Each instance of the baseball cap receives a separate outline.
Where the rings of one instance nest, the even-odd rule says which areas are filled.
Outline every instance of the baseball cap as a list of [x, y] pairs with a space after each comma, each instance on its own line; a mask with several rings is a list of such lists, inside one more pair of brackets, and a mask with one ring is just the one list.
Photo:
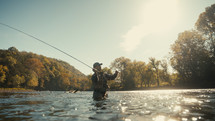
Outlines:
[[96, 62], [93, 64], [93, 68], [96, 68], [94, 67], [98, 66], [102, 65], [102, 63]]

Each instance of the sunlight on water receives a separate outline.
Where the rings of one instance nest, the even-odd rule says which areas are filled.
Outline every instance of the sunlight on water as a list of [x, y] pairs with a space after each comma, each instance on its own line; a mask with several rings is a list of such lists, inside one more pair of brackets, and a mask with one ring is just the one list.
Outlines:
[[165, 116], [160, 115], [158, 116], [152, 119], [155, 121], [164, 121], [165, 120]]
[[193, 98], [185, 98], [182, 100], [186, 103], [192, 103], [190, 104], [197, 103], [202, 103], [202, 101], [198, 101], [197, 99]]
[[92, 92], [80, 92], [75, 94], [71, 93], [59, 92], [51, 92], [47, 91], [43, 92], [15, 93], [0, 93], [0, 120], [64, 120], [87, 121], [95, 120], [98, 121], [110, 121], [108, 120], [117, 121], [203, 121], [207, 120], [210, 121], [215, 121], [215, 89], [208, 89], [206, 90], [169, 90], [147, 91], [127, 91], [109, 92], [109, 95], [108, 99], [101, 101], [93, 101], [92, 96]]
[[155, 116], [157, 117], [153, 118], [153, 121], [175, 121], [177, 120], [171, 119], [166, 120], [168, 119], [165, 117], [165, 116], [159, 115], [160, 116]]
[[181, 106], [175, 106], [173, 110], [174, 112], [178, 112], [181, 111]]

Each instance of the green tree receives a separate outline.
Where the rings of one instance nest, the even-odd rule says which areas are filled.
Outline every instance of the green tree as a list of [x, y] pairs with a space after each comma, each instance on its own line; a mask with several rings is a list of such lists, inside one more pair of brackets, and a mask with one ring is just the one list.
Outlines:
[[35, 89], [34, 88], [38, 86], [39, 82], [38, 83], [38, 78], [37, 74], [33, 71], [30, 71], [27, 82], [27, 85], [26, 83], [27, 87], [31, 88]]
[[17, 52], [19, 52], [17, 48], [13, 47], [11, 47], [7, 49], [10, 51]]
[[135, 87], [135, 83], [134, 80], [133, 80], [131, 75], [132, 73], [131, 68], [132, 70], [131, 60], [127, 58], [123, 57], [118, 57], [120, 58], [116, 58], [111, 64], [111, 68], [114, 69], [119, 70], [120, 72], [121, 77], [120, 75], [121, 88], [122, 87], [124, 89], [131, 89]]
[[149, 58], [150, 62], [149, 63], [154, 70], [156, 74], [156, 79], [158, 88], [160, 86], [159, 75], [159, 71], [160, 61], [155, 59], [156, 58], [151, 58], [153, 57]]
[[11, 56], [6, 56], [4, 59], [5, 64], [9, 66], [10, 67], [14, 67], [17, 62], [17, 60]]
[[146, 66], [145, 62], [139, 61], [134, 61], [133, 64], [134, 64], [134, 68], [133, 71], [135, 71], [136, 75], [134, 75], [138, 78], [136, 84], [136, 85], [140, 85], [141, 89], [142, 88], [144, 83], [145, 87], [146, 87], [146, 83], [147, 84], [145, 79], [146, 71]]
[[12, 77], [10, 81], [11, 81], [13, 87], [20, 87], [21, 85], [21, 84], [25, 83], [25, 77], [23, 76], [16, 75]]
[[44, 71], [44, 66], [42, 62], [38, 59], [36, 58], [30, 58], [26, 60], [25, 63], [26, 67], [29, 68], [29, 69], [35, 71], [33, 72], [37, 72], [35, 73], [39, 76], [37, 77], [41, 77]]
[[205, 44], [206, 40], [203, 36], [196, 31], [192, 30], [193, 31], [186, 31], [182, 33], [179, 34], [178, 38], [172, 46], [172, 53], [171, 64], [174, 69], [178, 72], [180, 81], [183, 85], [191, 85], [189, 86], [195, 85], [199, 85], [199, 86], [203, 83], [201, 83], [205, 78], [206, 73], [208, 68], [210, 68], [209, 65], [211, 65], [207, 62], [211, 62], [209, 60], [209, 53]]
[[7, 66], [0, 65], [0, 86], [2, 87], [6, 85], [4, 85], [6, 78], [6, 72], [7, 74], [9, 70], [8, 70]]
[[135, 89], [136, 88], [138, 84], [137, 83], [139, 78], [138, 77], [136, 72], [137, 72], [135, 68], [135, 64], [133, 62], [129, 62], [131, 63], [128, 63], [128, 65], [124, 73], [125, 73], [125, 80], [123, 84], [125, 86], [122, 88], [130, 90], [131, 89]]
[[205, 9], [205, 12], [201, 13], [195, 25], [198, 31], [199, 31], [203, 34], [206, 39], [205, 46], [206, 44], [206, 48], [209, 52], [209, 56], [210, 60], [207, 60], [207, 62], [209, 65], [207, 71], [207, 73], [205, 73], [205, 80], [212, 80], [209, 82], [213, 82], [213, 84], [209, 84], [207, 85], [211, 85], [215, 84], [215, 52], [215, 4], [213, 4]]
[[160, 75], [160, 79], [161, 77], [162, 82], [166, 82], [170, 85], [172, 86], [172, 81], [171, 83], [170, 75], [168, 71], [168, 65], [166, 60], [162, 60], [160, 64], [161, 68]]
[[57, 81], [59, 88], [58, 86], [59, 90], [69, 90], [69, 89], [71, 85], [71, 80], [70, 82], [71, 75], [70, 75], [67, 73], [60, 73], [62, 74], [58, 77]]
[[145, 78], [145, 83], [146, 81], [145, 86], [146, 88], [146, 84], [148, 87], [151, 87], [151, 85], [155, 79], [155, 77], [153, 69], [151, 64], [150, 63], [146, 65], [146, 69]]
[[201, 13], [195, 25], [198, 31], [202, 32], [205, 36], [207, 38], [206, 43], [210, 52], [213, 57], [213, 63], [215, 63], [215, 4], [211, 5], [211, 6], [206, 8], [205, 11], [206, 12]]

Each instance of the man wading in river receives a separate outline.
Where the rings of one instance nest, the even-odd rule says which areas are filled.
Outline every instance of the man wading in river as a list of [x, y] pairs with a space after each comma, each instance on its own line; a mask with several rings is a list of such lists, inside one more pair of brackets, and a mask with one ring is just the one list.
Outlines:
[[102, 73], [101, 67], [102, 63], [99, 63], [97, 62], [93, 64], [93, 66], [94, 70], [93, 68], [94, 74], [92, 76], [92, 81], [94, 93], [93, 91], [93, 99], [96, 100], [101, 100], [106, 98], [107, 96], [106, 92], [108, 88], [107, 81], [109, 80], [113, 80], [117, 77], [118, 73], [118, 71], [115, 71], [115, 74], [111, 75], [107, 74], [103, 72]]

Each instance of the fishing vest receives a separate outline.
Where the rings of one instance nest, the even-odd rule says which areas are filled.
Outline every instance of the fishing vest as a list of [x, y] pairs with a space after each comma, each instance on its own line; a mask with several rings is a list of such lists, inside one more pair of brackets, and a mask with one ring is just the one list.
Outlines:
[[92, 76], [94, 76], [93, 79], [95, 79], [91, 81], [94, 81], [94, 87], [97, 87], [93, 89], [96, 91], [106, 91], [106, 90], [108, 87], [107, 82], [107, 78], [106, 78], [104, 73], [102, 72], [98, 72]]

